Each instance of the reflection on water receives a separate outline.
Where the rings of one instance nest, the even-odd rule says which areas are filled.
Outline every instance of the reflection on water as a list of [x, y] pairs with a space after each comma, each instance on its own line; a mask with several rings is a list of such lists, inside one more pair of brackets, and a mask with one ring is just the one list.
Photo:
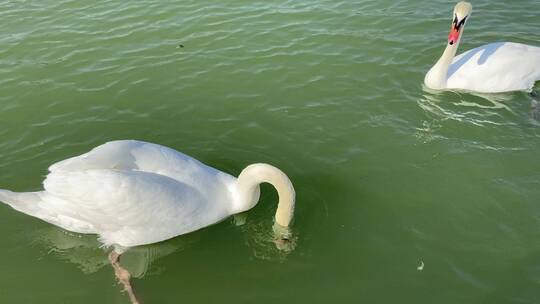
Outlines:
[[523, 115], [513, 110], [511, 106], [517, 106], [513, 103], [516, 99], [516, 95], [525, 94], [531, 101], [531, 108], [529, 114], [531, 118], [531, 123], [537, 125], [539, 116], [538, 95], [535, 90], [529, 94], [521, 92], [497, 93], [495, 94], [468, 92], [435, 91], [424, 87], [424, 94], [418, 99], [417, 103], [429, 116], [438, 121], [453, 120], [460, 122], [470, 123], [477, 126], [487, 126], [491, 125], [504, 126], [510, 126], [516, 124], [506, 115], [518, 116]]
[[539, 94], [535, 91], [534, 90], [531, 94], [531, 123], [535, 124], [536, 125], [540, 125], [540, 109]]
[[293, 252], [296, 247], [298, 237], [292, 230], [290, 227], [284, 227], [274, 223], [272, 219], [257, 221], [249, 221], [246, 219], [247, 213], [235, 215], [234, 222], [241, 227], [242, 231], [245, 232], [246, 242], [248, 246], [252, 251], [254, 256], [259, 259], [274, 261], [284, 262], [292, 251]]
[[[52, 254], [75, 265], [85, 273], [93, 273], [110, 264], [106, 254], [108, 250], [102, 247], [95, 235], [82, 235], [69, 232], [56, 227], [51, 226], [34, 232], [30, 236], [31, 242], [47, 248], [48, 253]], [[151, 265], [157, 260], [175, 252], [183, 250], [187, 248], [198, 239], [196, 233], [179, 237], [167, 241], [149, 245], [134, 247], [122, 254], [121, 262], [122, 266], [128, 270], [133, 278], [141, 278], [150, 273], [154, 274], [157, 272], [151, 269]]]
[[[434, 91], [424, 87], [425, 92], [417, 103], [423, 110], [435, 119], [442, 120], [455, 120], [461, 122], [468, 122], [478, 126], [482, 126], [492, 124], [498, 125], [508, 123], [501, 119], [502, 114], [501, 111], [505, 111], [512, 114], [516, 113], [505, 103], [513, 100], [513, 93], [491, 94], [473, 93], [463, 93], [444, 91]], [[449, 100], [455, 100], [450, 103]], [[462, 95], [466, 94], [466, 98]]]
[[[109, 250], [103, 247], [94, 235], [88, 235], [72, 233], [53, 226], [51, 226], [33, 232], [28, 235], [32, 244], [46, 248], [47, 252], [65, 261], [74, 264], [85, 273], [89, 274], [96, 272], [105, 266], [110, 265], [107, 255]], [[289, 228], [272, 226], [272, 220], [258, 221], [247, 221], [247, 214], [243, 213], [233, 217], [233, 221], [245, 234], [247, 244], [252, 250], [256, 258], [283, 262], [296, 246], [297, 238]], [[159, 270], [151, 268], [152, 264], [159, 259], [175, 252], [185, 250], [199, 238], [197, 233], [191, 233], [162, 242], [143, 246], [133, 247], [121, 255], [121, 265], [129, 271], [133, 278], [142, 278], [149, 274], [158, 274]]]

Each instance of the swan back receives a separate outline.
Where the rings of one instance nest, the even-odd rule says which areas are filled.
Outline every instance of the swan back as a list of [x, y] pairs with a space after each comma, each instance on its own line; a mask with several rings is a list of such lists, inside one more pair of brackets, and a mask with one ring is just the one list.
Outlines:
[[166, 176], [197, 189], [202, 193], [215, 193], [224, 190], [224, 185], [230, 193], [236, 179], [232, 176], [204, 164], [196, 159], [170, 148], [155, 144], [133, 140], [120, 140], [106, 143], [95, 148], [87, 153], [58, 162], [49, 167], [50, 172], [70, 172], [100, 169], [150, 172]]
[[508, 91], [531, 90], [535, 82], [540, 80], [540, 47], [529, 46], [522, 44], [506, 42], [485, 45], [468, 51], [455, 57], [449, 69], [448, 73], [447, 88], [452, 89], [462, 89], [480, 92], [491, 93], [503, 92]]

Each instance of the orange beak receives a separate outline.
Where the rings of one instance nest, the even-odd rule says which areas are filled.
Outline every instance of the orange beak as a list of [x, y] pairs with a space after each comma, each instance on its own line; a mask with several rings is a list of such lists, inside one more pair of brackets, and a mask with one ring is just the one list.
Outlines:
[[450, 33], [448, 37], [448, 43], [451, 45], [453, 45], [458, 42], [459, 37], [460, 33], [459, 29], [457, 29], [453, 24]]

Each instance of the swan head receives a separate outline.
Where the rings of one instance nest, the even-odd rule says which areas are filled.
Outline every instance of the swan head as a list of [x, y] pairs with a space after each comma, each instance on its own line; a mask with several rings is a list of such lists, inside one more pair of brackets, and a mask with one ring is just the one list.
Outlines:
[[254, 207], [257, 203], [259, 199], [259, 185], [262, 183], [269, 183], [277, 190], [279, 198], [278, 206], [275, 216], [275, 223], [284, 227], [288, 227], [292, 220], [294, 212], [295, 200], [295, 191], [291, 182], [287, 175], [277, 168], [271, 165], [258, 163], [250, 165], [241, 172], [236, 182], [235, 199], [233, 213], [237, 213], [246, 211]]
[[448, 41], [449, 45], [456, 45], [459, 41], [461, 34], [462, 33], [466, 22], [472, 12], [472, 5], [468, 2], [462, 1], [457, 3], [454, 9], [453, 19], [449, 36], [448, 37]]

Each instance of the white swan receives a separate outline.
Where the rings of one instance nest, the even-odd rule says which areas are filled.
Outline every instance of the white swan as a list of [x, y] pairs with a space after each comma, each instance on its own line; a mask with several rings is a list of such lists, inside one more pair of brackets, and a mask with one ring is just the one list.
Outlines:
[[97, 147], [85, 154], [64, 160], [52, 165], [44, 182], [44, 191], [36, 192], [17, 193], [0, 189], [0, 200], [17, 210], [73, 232], [98, 234], [101, 242], [107, 246], [113, 245], [116, 249], [111, 252], [110, 259], [117, 276], [128, 292], [133, 303], [138, 303], [129, 284], [129, 273], [119, 265], [119, 255], [128, 247], [158, 242], [214, 224], [234, 214], [248, 210], [256, 205], [259, 198], [259, 183], [271, 183], [277, 190], [279, 198], [275, 221], [279, 226], [288, 227], [293, 217], [295, 201], [295, 191], [289, 179], [282, 171], [268, 164], [252, 164], [245, 168], [237, 178], [210, 167], [188, 156], [167, 147], [139, 141], [127, 140], [110, 142]]
[[472, 11], [472, 5], [467, 2], [459, 2], [454, 9], [454, 15], [446, 49], [441, 57], [425, 76], [424, 83], [428, 88], [437, 90], [454, 89], [488, 93], [495, 93], [511, 91], [528, 91], [532, 89], [536, 81], [540, 80], [540, 47], [508, 42], [491, 43], [468, 51], [455, 57], [465, 25]]
[[285, 174], [275, 167], [265, 164], [253, 164], [244, 169], [237, 178], [210, 167], [188, 156], [167, 147], [139, 141], [113, 141], [97, 147], [85, 154], [64, 160], [50, 166], [48, 175], [43, 183], [45, 190], [38, 192], [16, 193], [6, 190], [0, 190], [0, 200], [17, 210], [73, 232], [98, 234], [101, 242], [106, 246], [115, 245], [130, 247], [158, 242], [214, 224], [234, 214], [251, 209], [259, 199], [259, 183], [267, 182], [275, 186], [280, 196], [275, 221], [282, 226], [288, 226], [293, 216], [295, 194], [292, 184]]

